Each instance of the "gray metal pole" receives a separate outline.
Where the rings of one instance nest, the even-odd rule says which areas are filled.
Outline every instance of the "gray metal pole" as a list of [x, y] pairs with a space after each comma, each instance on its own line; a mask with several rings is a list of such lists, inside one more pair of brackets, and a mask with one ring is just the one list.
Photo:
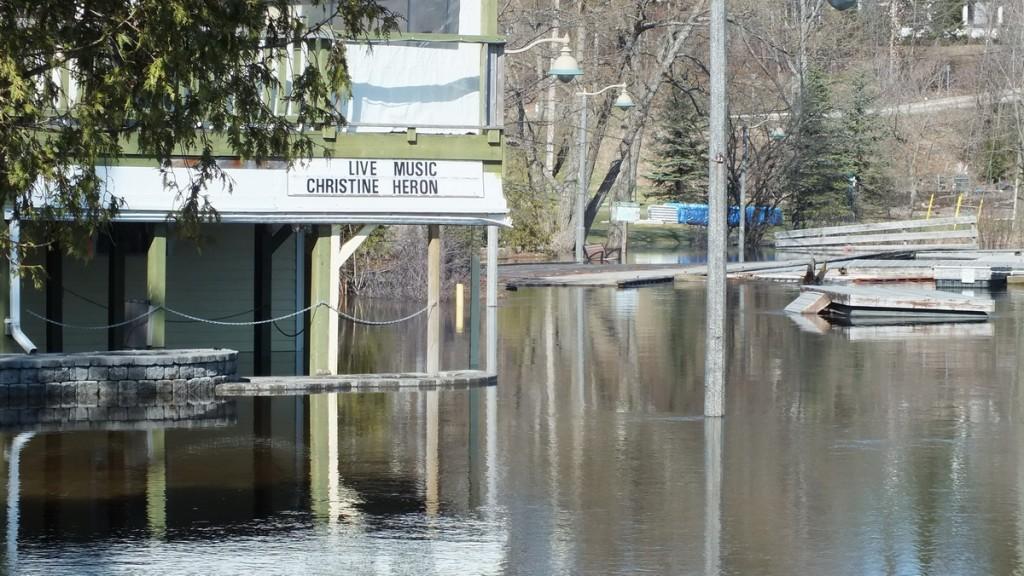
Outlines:
[[711, 0], [710, 32], [711, 95], [710, 110], [709, 189], [708, 256], [706, 323], [705, 392], [705, 417], [724, 417], [726, 286], [726, 236], [727, 232], [726, 159], [727, 155], [726, 144], [727, 99], [726, 88], [726, 11], [725, 0]]
[[575, 261], [582, 264], [584, 260], [583, 248], [585, 241], [585, 201], [587, 190], [586, 168], [587, 162], [586, 135], [587, 114], [586, 95], [581, 95], [581, 106], [579, 136], [579, 154], [578, 189], [576, 203], [577, 222], [575, 240]]
[[497, 226], [488, 226], [487, 237], [487, 273], [486, 313], [487, 317], [486, 322], [487, 331], [486, 336], [486, 370], [491, 373], [497, 374], [497, 284], [498, 280], [497, 265], [499, 231]]
[[745, 124], [742, 128], [742, 155], [741, 166], [739, 206], [738, 247], [738, 262], [745, 262], [746, 209], [745, 211], [748, 171], [749, 143], [749, 129]]

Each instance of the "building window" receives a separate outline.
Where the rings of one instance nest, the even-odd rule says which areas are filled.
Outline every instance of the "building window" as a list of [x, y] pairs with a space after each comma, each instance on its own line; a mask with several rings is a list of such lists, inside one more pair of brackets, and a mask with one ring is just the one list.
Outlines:
[[399, 16], [399, 28], [402, 32], [415, 33], [444, 33], [457, 34], [459, 26], [459, 0], [383, 0], [378, 3]]

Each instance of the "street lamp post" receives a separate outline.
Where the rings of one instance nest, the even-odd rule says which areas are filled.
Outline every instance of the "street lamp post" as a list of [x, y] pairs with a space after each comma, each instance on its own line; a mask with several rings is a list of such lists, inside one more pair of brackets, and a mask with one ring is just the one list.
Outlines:
[[[497, 286], [497, 265], [499, 230], [497, 226], [491, 225], [487, 227], [487, 276], [486, 280], [487, 288], [486, 296], [487, 312], [487, 358], [486, 369], [494, 373], [497, 369], [497, 332], [496, 328]], [[516, 54], [524, 52], [544, 43], [556, 43], [562, 45], [559, 55], [552, 63], [547, 74], [567, 83], [583, 73], [571, 52], [569, 35], [563, 37], [538, 39], [521, 48], [504, 50], [504, 54]]]
[[579, 148], [578, 187], [576, 201], [576, 208], [577, 220], [575, 230], [575, 263], [583, 263], [584, 259], [583, 249], [585, 241], [585, 203], [588, 187], [588, 181], [586, 177], [587, 157], [587, 105], [586, 100], [588, 96], [595, 96], [614, 88], [622, 89], [613, 106], [622, 109], [628, 109], [634, 107], [634, 102], [626, 90], [626, 83], [621, 83], [608, 86], [593, 92], [578, 92], [577, 95], [581, 96], [581, 107], [578, 144]]
[[747, 173], [749, 165], [749, 126], [743, 125], [741, 130], [742, 146], [742, 152], [740, 170], [739, 195], [738, 248], [738, 261], [742, 263], [745, 262], [746, 211]]
[[504, 50], [504, 54], [517, 54], [525, 52], [541, 44], [550, 43], [556, 43], [562, 45], [559, 56], [554, 59], [548, 72], [548, 75], [558, 78], [561, 82], [569, 82], [576, 77], [583, 74], [576, 59], [572, 55], [569, 45], [571, 41], [567, 33], [565, 36], [553, 38], [542, 38], [530, 43], [522, 48]]

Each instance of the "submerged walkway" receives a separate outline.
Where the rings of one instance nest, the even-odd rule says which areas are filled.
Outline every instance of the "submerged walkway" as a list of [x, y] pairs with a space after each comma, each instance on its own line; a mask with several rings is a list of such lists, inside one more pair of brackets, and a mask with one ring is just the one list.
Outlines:
[[668, 264], [585, 264], [558, 262], [531, 264], [508, 264], [499, 266], [499, 280], [509, 290], [528, 287], [557, 286], [616, 286], [620, 288], [673, 281], [674, 277], [679, 274], [690, 273], [704, 267], [690, 265]]
[[[706, 265], [658, 264], [586, 264], [556, 262], [532, 264], [508, 264], [499, 266], [499, 280], [509, 290], [530, 287], [559, 286], [612, 286], [623, 288], [671, 282], [678, 276], [700, 278], [706, 274]], [[792, 260], [730, 263], [726, 267], [729, 274], [742, 274], [768, 270], [795, 270], [805, 266], [811, 259], [801, 258]]]
[[373, 391], [407, 389], [460, 389], [489, 386], [497, 384], [497, 376], [493, 373], [476, 370], [459, 370], [457, 371], [443, 371], [437, 374], [415, 373], [397, 373], [309, 376], [276, 376], [252, 377], [219, 384], [215, 390], [217, 397], [248, 396], [297, 395], [344, 391]]

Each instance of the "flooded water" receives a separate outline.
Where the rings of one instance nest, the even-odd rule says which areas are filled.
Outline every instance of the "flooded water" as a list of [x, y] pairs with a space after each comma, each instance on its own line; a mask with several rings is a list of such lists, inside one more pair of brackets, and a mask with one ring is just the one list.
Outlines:
[[[841, 328], [794, 320], [779, 311], [795, 296], [795, 287], [759, 284], [731, 285], [727, 418], [702, 420], [704, 286], [637, 289], [536, 289], [504, 294], [499, 311], [499, 386], [490, 389], [238, 399], [230, 420], [146, 430], [4, 433], [5, 565], [8, 573], [41, 574], [643, 574], [1011, 574], [1024, 572], [1024, 426], [1019, 336], [1024, 324], [1024, 290], [995, 293], [997, 317], [983, 324]], [[346, 329], [346, 369], [409, 370], [422, 367], [420, 326]], [[455, 334], [449, 317], [444, 367], [467, 366], [468, 334]]]

